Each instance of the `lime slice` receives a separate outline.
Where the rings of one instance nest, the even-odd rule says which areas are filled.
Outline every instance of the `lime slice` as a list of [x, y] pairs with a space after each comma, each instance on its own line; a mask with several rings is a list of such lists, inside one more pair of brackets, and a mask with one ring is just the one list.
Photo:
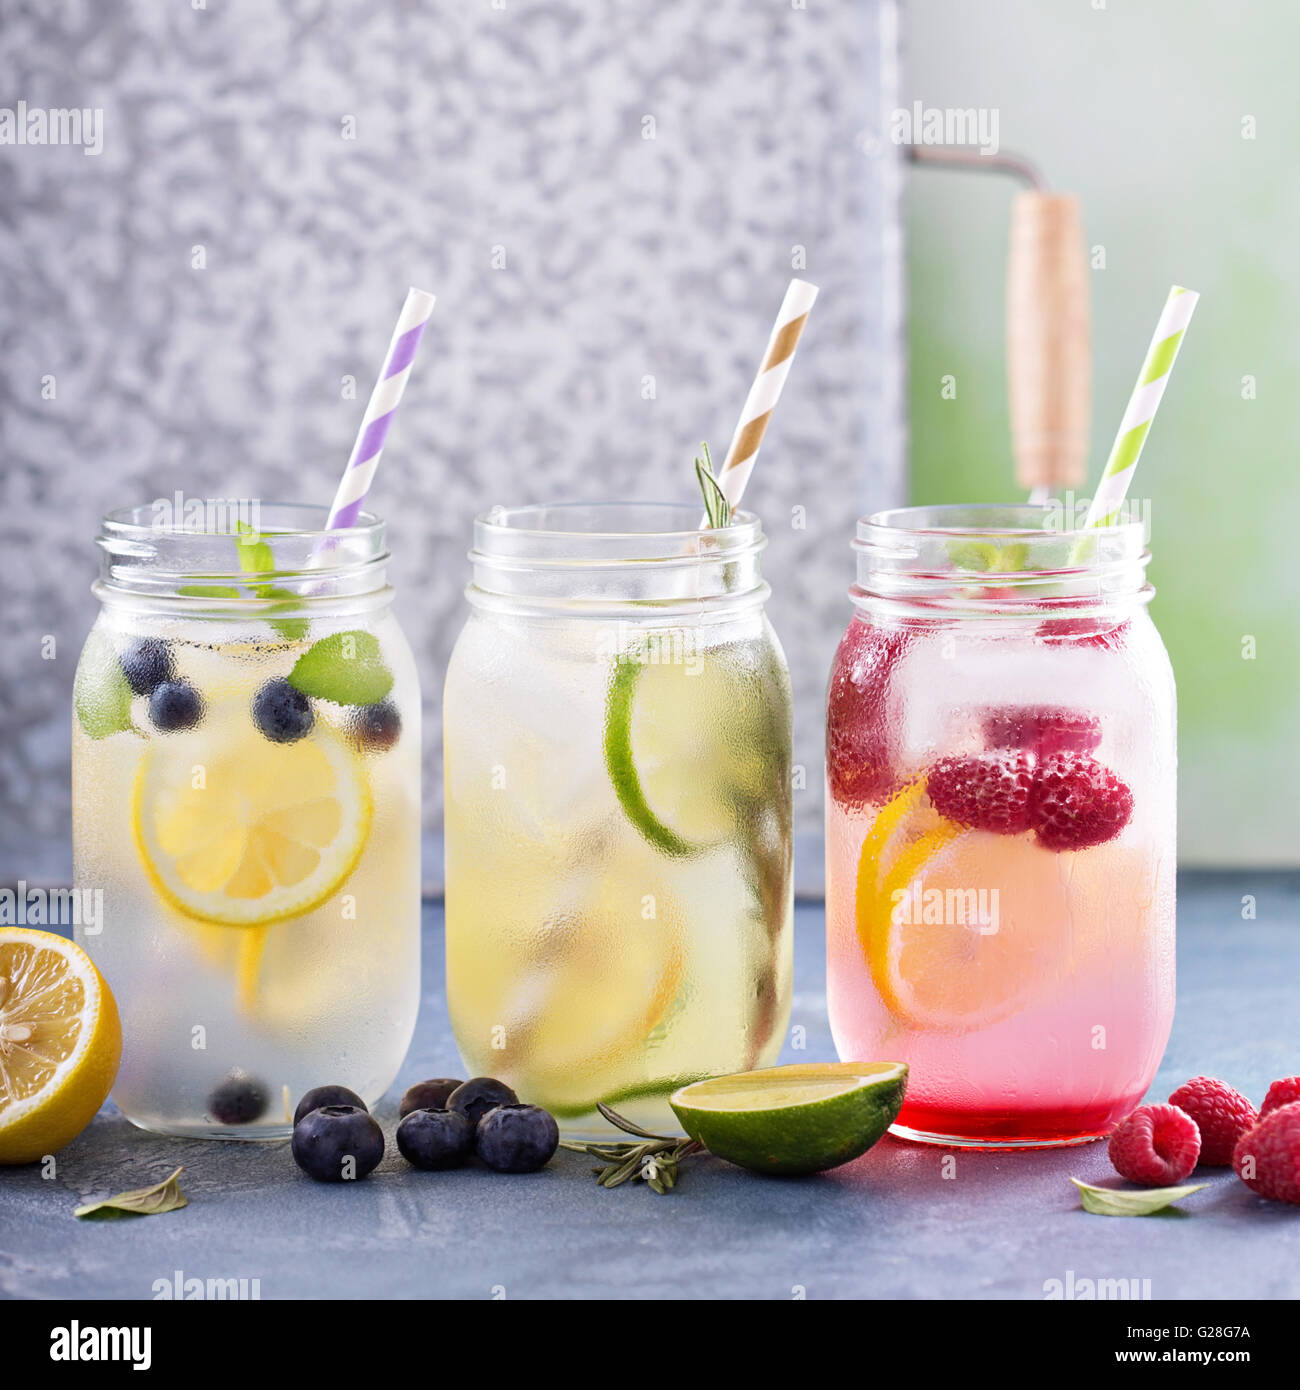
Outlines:
[[682, 660], [647, 663], [640, 653], [621, 656], [614, 665], [608, 696], [604, 741], [605, 762], [614, 790], [626, 815], [648, 842], [670, 857], [684, 858], [734, 835], [749, 808], [776, 800], [784, 793], [787, 696], [785, 687], [763, 663], [766, 653], [750, 644], [734, 643]]
[[663, 822], [650, 805], [636, 761], [632, 729], [637, 687], [644, 668], [635, 660], [623, 658], [616, 664], [608, 698], [604, 748], [606, 765], [616, 794], [626, 815], [649, 842], [664, 853], [674, 857], [684, 857], [696, 852], [701, 846], [682, 836]]
[[907, 1065], [899, 1062], [845, 1063], [777, 1067], [704, 1080], [681, 1088], [670, 1097], [671, 1106], [687, 1133], [717, 1156], [745, 1168], [766, 1174], [795, 1175], [819, 1172], [847, 1163], [868, 1150], [886, 1131], [900, 1111], [906, 1086]]

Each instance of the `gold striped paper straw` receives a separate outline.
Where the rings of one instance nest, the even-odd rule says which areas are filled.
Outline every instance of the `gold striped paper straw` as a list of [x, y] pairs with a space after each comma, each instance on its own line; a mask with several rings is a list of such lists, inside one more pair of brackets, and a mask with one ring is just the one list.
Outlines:
[[753, 469], [765, 431], [787, 378], [797, 345], [818, 292], [817, 286], [794, 278], [790, 283], [771, 333], [758, 373], [752, 385], [717, 480], [732, 510], [737, 507]]
[[1118, 518], [1151, 424], [1164, 393], [1189, 322], [1199, 298], [1196, 292], [1175, 285], [1170, 292], [1150, 343], [1144, 363], [1127, 406], [1084, 524], [1085, 529], [1113, 525]]

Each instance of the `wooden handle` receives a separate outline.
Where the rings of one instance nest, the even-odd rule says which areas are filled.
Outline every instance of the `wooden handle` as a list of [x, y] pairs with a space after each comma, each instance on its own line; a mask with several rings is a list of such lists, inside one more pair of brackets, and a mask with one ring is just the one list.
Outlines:
[[1090, 286], [1079, 203], [1073, 196], [1025, 192], [1013, 199], [1007, 278], [1007, 367], [1012, 436], [1017, 482], [1023, 487], [1074, 488], [1085, 484], [1091, 393], [1091, 331]]

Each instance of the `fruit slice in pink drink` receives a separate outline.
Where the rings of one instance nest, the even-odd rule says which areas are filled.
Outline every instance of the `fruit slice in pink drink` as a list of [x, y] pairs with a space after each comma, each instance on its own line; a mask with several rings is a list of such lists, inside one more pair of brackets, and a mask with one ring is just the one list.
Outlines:
[[855, 911], [857, 940], [879, 998], [898, 1021], [923, 1030], [963, 1031], [986, 1027], [1048, 997], [1076, 975], [1111, 941], [1100, 906], [1113, 896], [1116, 882], [1129, 882], [1142, 856], [1119, 845], [1067, 856], [1045, 850], [1032, 834], [1005, 834], [966, 828], [937, 814], [919, 782], [908, 785], [884, 807], [865, 838], [858, 863]]

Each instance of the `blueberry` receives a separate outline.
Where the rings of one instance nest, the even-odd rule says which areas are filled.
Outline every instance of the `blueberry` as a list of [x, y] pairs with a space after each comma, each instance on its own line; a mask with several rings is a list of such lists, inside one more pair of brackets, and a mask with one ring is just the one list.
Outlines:
[[438, 1110], [446, 1108], [449, 1096], [463, 1083], [458, 1079], [440, 1078], [422, 1081], [414, 1084], [405, 1091], [399, 1104], [399, 1115], [403, 1117], [415, 1110], [428, 1109]]
[[347, 1181], [365, 1177], [377, 1166], [384, 1154], [384, 1137], [380, 1126], [364, 1109], [345, 1105], [327, 1105], [310, 1111], [294, 1127], [291, 1146], [295, 1162], [313, 1179], [323, 1182]]
[[235, 1070], [210, 1093], [207, 1102], [207, 1109], [213, 1120], [222, 1125], [238, 1125], [250, 1123], [261, 1117], [269, 1103], [268, 1091], [262, 1083], [240, 1070]]
[[337, 1085], [327, 1085], [310, 1089], [300, 1100], [294, 1113], [293, 1122], [295, 1126], [311, 1111], [326, 1106], [350, 1106], [364, 1110], [368, 1109], [363, 1099], [350, 1089]]
[[400, 1121], [396, 1134], [396, 1142], [401, 1155], [417, 1168], [433, 1172], [460, 1167], [473, 1150], [475, 1130], [469, 1120], [456, 1111], [434, 1108], [422, 1108], [411, 1111]]
[[142, 638], [131, 642], [121, 657], [122, 669], [133, 692], [138, 695], [149, 695], [160, 684], [173, 681], [175, 674], [175, 662], [170, 646], [163, 640], [156, 638]]
[[155, 728], [162, 732], [174, 732], [192, 727], [202, 719], [204, 710], [202, 697], [194, 687], [185, 681], [166, 681], [154, 687], [149, 699], [149, 717]]
[[551, 1114], [541, 1107], [522, 1104], [504, 1104], [491, 1109], [480, 1119], [475, 1135], [476, 1153], [485, 1164], [498, 1172], [523, 1173], [536, 1171], [547, 1163], [558, 1147], [559, 1135], [557, 1123]]
[[350, 733], [355, 743], [364, 751], [383, 752], [394, 746], [401, 734], [402, 723], [397, 707], [387, 700], [358, 708], [350, 722]]
[[292, 743], [309, 733], [314, 723], [314, 715], [309, 698], [285, 679], [277, 678], [268, 681], [259, 688], [252, 701], [252, 715], [257, 728], [269, 740], [276, 743]]
[[446, 1107], [464, 1115], [473, 1125], [477, 1125], [484, 1114], [493, 1107], [518, 1103], [518, 1096], [510, 1087], [493, 1078], [478, 1077], [468, 1080], [454, 1090], [446, 1100]]

